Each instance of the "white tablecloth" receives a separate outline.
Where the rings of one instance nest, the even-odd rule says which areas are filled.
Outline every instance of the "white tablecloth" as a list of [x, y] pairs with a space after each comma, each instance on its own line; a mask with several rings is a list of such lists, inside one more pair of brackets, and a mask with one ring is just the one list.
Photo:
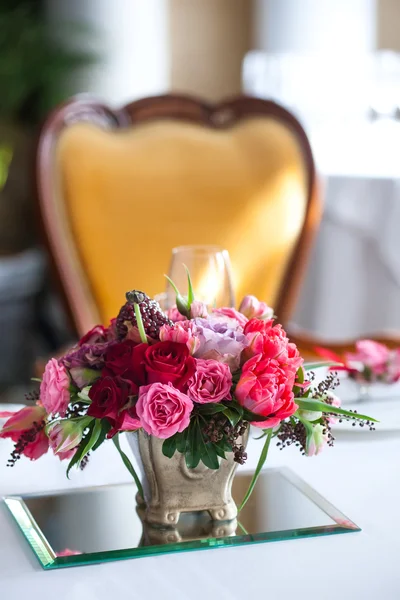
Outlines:
[[[43, 571], [3, 505], [0, 506], [0, 599], [19, 600], [27, 597], [31, 600], [96, 600], [125, 599], [202, 600], [207, 597], [228, 600], [251, 598], [307, 599], [314, 596], [328, 600], [366, 600], [379, 598], [398, 600], [400, 596], [400, 571], [397, 565], [400, 548], [399, 508], [400, 504], [400, 429], [391, 433], [360, 430], [337, 434], [336, 448], [327, 450], [317, 458], [303, 458], [295, 448], [280, 452], [273, 447], [268, 462], [270, 466], [288, 465], [364, 530], [359, 533], [261, 544], [153, 557], [47, 572]], [[84, 472], [75, 473], [69, 483], [65, 478], [65, 466], [49, 454], [34, 464], [22, 459], [14, 469], [4, 467], [11, 446], [4, 441], [0, 445], [0, 495], [120, 482], [130, 480], [112, 445], [107, 444], [93, 454], [90, 465]], [[254, 468], [260, 449], [260, 442], [250, 440], [248, 468]], [[367, 409], [372, 413], [375, 407], [371, 404]]]
[[390, 176], [377, 178], [363, 174], [357, 175], [331, 175], [325, 177], [325, 207], [321, 225], [291, 325], [291, 331], [299, 333], [305, 332], [329, 341], [344, 341], [375, 334], [400, 334], [400, 179]]

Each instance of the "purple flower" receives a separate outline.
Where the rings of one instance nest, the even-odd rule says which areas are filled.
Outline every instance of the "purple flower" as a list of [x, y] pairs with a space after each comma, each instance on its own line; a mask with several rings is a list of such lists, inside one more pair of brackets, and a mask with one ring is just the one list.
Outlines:
[[194, 356], [197, 358], [212, 359], [228, 364], [231, 370], [234, 371], [238, 369], [240, 365], [240, 356], [242, 351], [249, 343], [238, 322], [223, 316], [212, 316], [206, 319], [200, 318], [194, 319], [197, 329], [197, 335], [200, 340], [200, 346]]
[[110, 344], [108, 343], [104, 343], [92, 344], [88, 343], [79, 347], [75, 347], [67, 354], [61, 360], [65, 367], [69, 369], [79, 367], [83, 367], [95, 369], [101, 369], [104, 365], [104, 361], [105, 353]]
[[100, 372], [104, 365], [105, 354], [107, 349], [111, 346], [109, 342], [107, 343], [94, 343], [96, 344], [87, 343], [80, 346], [75, 346], [70, 352], [60, 359], [60, 363], [64, 365], [68, 369], [74, 384], [80, 389], [92, 383], [100, 376]]

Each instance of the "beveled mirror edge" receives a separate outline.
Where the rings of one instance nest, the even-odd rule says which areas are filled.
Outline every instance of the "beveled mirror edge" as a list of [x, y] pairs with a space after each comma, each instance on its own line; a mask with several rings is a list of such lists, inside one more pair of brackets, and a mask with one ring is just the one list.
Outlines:
[[[56, 554], [47, 539], [42, 532], [21, 496], [7, 496], [3, 498], [5, 504], [41, 565], [45, 569], [52, 569], [95, 564], [117, 560], [123, 560], [136, 558], [144, 556], [152, 556], [174, 552], [181, 552], [221, 547], [239, 546], [248, 543], [261, 543], [344, 533], [357, 532], [362, 530], [302, 479], [287, 467], [268, 469], [269, 472], [279, 472], [321, 509], [333, 520], [336, 524], [253, 534], [244, 533], [235, 537], [213, 538], [168, 544], [137, 548], [131, 548], [60, 557]], [[127, 483], [73, 489], [74, 493], [84, 492], [93, 489], [106, 488], [123, 485], [132, 485]], [[50, 491], [39, 493], [24, 494], [25, 498], [32, 497], [48, 496]], [[68, 490], [56, 490], [51, 495], [58, 495], [65, 494]], [[249, 475], [244, 470], [243, 475]]]
[[301, 492], [305, 494], [310, 499], [338, 525], [346, 530], [361, 531], [363, 530], [352, 521], [323, 496], [310, 485], [290, 469], [286, 467], [282, 467], [277, 470], [297, 488]]
[[22, 497], [16, 496], [6, 496], [3, 499], [7, 507], [24, 536], [28, 542], [38, 560], [43, 568], [51, 568], [57, 558], [56, 554], [41, 530], [25, 503]]

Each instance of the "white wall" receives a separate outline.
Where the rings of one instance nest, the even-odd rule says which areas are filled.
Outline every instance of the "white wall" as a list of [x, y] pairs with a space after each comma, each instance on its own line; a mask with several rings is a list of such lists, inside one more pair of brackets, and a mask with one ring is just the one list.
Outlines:
[[[89, 31], [78, 40], [84, 40], [85, 47], [99, 55], [99, 62], [85, 69], [70, 82], [68, 93], [91, 92], [116, 105], [141, 97], [166, 92], [170, 83], [170, 60], [168, 26], [168, 16], [169, 4], [168, 0], [46, 0], [48, 20], [53, 23], [75, 21], [87, 24]], [[78, 37], [69, 33], [66, 37], [66, 43], [73, 47]]]
[[254, 14], [253, 23], [255, 48], [275, 53], [286, 52], [293, 52], [304, 53], [309, 52], [328, 53], [332, 54], [365, 52], [374, 50], [376, 46], [376, 0], [254, 0]]

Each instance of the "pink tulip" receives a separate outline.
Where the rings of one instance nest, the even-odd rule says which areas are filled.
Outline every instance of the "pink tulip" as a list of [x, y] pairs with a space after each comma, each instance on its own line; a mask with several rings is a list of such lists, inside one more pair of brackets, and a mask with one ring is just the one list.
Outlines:
[[273, 309], [264, 302], [259, 301], [256, 297], [251, 295], [246, 295], [243, 299], [239, 307], [239, 312], [243, 314], [248, 319], [256, 318], [263, 319], [271, 319], [273, 316]]
[[63, 458], [70, 458], [74, 453], [82, 439], [84, 430], [91, 418], [86, 418], [76, 421], [63, 420], [53, 423], [48, 430], [49, 443], [54, 453], [58, 455], [62, 461]]
[[6, 422], [0, 433], [0, 438], [10, 438], [13, 442], [18, 443], [20, 438], [27, 437], [30, 441], [24, 443], [21, 453], [32, 460], [35, 460], [47, 452], [49, 446], [48, 439], [44, 431], [43, 425], [47, 415], [45, 409], [41, 406], [36, 405], [32, 407], [26, 407], [13, 414]]
[[204, 303], [196, 300], [192, 302], [190, 309], [190, 318], [194, 319], [195, 318], [207, 318], [208, 314], [207, 305]]
[[34, 425], [34, 423], [38, 424], [45, 420], [47, 415], [45, 409], [41, 406], [36, 405], [32, 407], [26, 407], [14, 413], [8, 413], [13, 415], [8, 419], [0, 432], [0, 437], [7, 438], [7, 437], [11, 438], [14, 442], [18, 441], [21, 434], [31, 429]]
[[306, 447], [305, 452], [307, 456], [312, 456], [317, 455], [321, 452], [327, 441], [328, 437], [325, 432], [324, 434], [325, 428], [322, 424], [317, 424], [312, 426], [312, 430], [308, 433], [306, 443]]
[[160, 330], [159, 335], [160, 341], [168, 341], [181, 343], [186, 345], [192, 355], [199, 349], [200, 344], [200, 340], [197, 335], [197, 328], [194, 322], [189, 320], [175, 322], [173, 326], [167, 325], [163, 325]]
[[224, 307], [220, 308], [213, 309], [213, 314], [226, 317], [230, 319], [234, 319], [240, 325], [243, 329], [248, 321], [246, 316], [239, 312], [235, 309], [230, 307]]

